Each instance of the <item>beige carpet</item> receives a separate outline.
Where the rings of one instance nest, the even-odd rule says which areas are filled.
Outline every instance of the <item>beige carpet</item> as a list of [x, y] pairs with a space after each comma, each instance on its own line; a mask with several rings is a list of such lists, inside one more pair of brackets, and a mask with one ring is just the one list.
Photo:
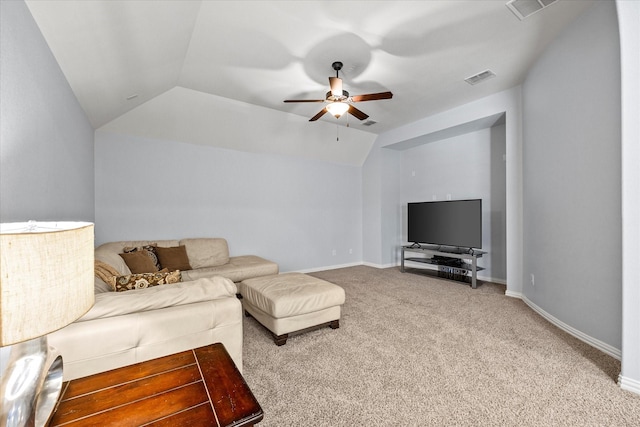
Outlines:
[[517, 299], [504, 297], [504, 286], [485, 283], [475, 290], [466, 285], [416, 274], [400, 273], [397, 268], [382, 269], [359, 266], [312, 274], [344, 287], [347, 295], [339, 330], [326, 328], [291, 337], [285, 346], [277, 347], [268, 332], [252, 318], [244, 318], [244, 376], [266, 413], [261, 426], [469, 426], [640, 426], [640, 396], [622, 390], [615, 384], [620, 368], [619, 362], [556, 328]]

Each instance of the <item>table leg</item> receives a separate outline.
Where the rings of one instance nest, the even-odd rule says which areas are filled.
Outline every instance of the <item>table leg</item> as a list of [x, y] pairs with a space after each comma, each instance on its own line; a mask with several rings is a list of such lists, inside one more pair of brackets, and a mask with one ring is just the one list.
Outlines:
[[475, 289], [477, 288], [477, 258], [474, 256], [472, 259], [472, 288]]

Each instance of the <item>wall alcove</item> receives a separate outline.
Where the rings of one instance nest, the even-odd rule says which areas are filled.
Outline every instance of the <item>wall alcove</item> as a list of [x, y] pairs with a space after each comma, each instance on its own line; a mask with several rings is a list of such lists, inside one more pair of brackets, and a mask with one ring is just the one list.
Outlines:
[[479, 198], [483, 200], [483, 240], [482, 249], [488, 252], [480, 262], [485, 269], [480, 275], [480, 279], [506, 284], [506, 152], [505, 113], [498, 113], [386, 146], [383, 148], [399, 151], [400, 187], [398, 191], [400, 199], [400, 218], [402, 234], [401, 241], [407, 243], [406, 202], [433, 201], [471, 199]]

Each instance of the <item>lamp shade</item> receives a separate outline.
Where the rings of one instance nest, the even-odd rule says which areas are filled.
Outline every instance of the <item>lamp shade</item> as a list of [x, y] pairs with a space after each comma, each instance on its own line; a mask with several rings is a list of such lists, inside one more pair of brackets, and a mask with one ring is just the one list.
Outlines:
[[337, 118], [338, 118], [343, 114], [349, 109], [349, 104], [341, 102], [333, 102], [329, 104], [328, 104], [326, 108], [329, 113], [333, 115]]
[[68, 325], [88, 311], [94, 303], [94, 235], [93, 224], [85, 222], [31, 222], [27, 223], [8, 223], [0, 224], [0, 346], [10, 345], [42, 336]]

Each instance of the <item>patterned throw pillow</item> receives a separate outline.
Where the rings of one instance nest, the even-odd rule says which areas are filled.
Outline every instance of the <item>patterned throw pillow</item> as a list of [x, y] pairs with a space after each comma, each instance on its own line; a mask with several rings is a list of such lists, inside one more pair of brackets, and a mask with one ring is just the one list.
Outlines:
[[120, 292], [129, 290], [140, 289], [166, 284], [171, 284], [181, 282], [181, 272], [177, 270], [170, 272], [165, 270], [160, 272], [150, 273], [133, 274], [116, 277], [112, 284], [116, 292]]
[[162, 269], [161, 268], [157, 255], [156, 251], [157, 243], [150, 243], [152, 244], [136, 247], [127, 247], [123, 248], [123, 253], [130, 253], [140, 251], [145, 251], [145, 255], [149, 256], [156, 267], [158, 271]]

